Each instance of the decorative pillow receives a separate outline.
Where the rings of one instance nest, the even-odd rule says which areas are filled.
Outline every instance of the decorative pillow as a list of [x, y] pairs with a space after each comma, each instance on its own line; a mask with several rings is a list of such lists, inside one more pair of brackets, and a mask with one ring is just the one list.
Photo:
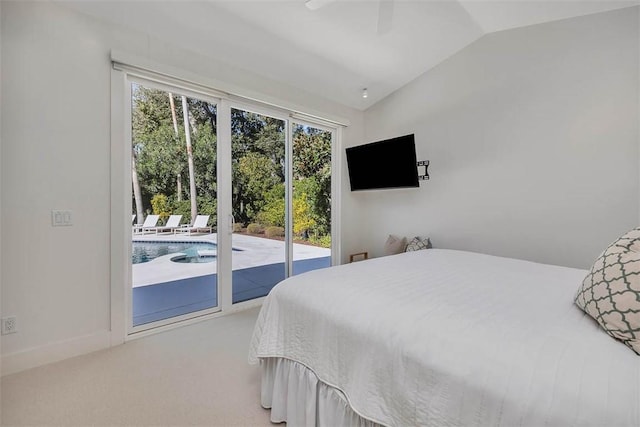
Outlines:
[[397, 236], [393, 235], [389, 235], [385, 243], [384, 247], [384, 251], [385, 255], [393, 255], [398, 254], [404, 252], [406, 244], [406, 238], [404, 237], [401, 238]]
[[640, 227], [630, 231], [611, 244], [598, 258], [585, 278], [575, 298], [575, 303], [601, 325], [609, 335], [623, 342], [633, 350], [640, 355]]
[[429, 238], [423, 238], [416, 236], [410, 242], [407, 246], [405, 250], [406, 252], [427, 249], [433, 248]]

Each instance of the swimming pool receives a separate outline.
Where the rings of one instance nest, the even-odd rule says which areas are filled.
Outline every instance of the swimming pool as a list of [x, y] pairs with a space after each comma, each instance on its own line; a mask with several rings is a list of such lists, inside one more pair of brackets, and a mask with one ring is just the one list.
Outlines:
[[161, 241], [132, 241], [132, 264], [138, 264], [148, 262], [158, 257], [174, 253], [183, 253], [187, 256], [180, 256], [176, 257], [175, 262], [214, 262], [216, 255], [217, 244], [210, 242], [183, 242]]

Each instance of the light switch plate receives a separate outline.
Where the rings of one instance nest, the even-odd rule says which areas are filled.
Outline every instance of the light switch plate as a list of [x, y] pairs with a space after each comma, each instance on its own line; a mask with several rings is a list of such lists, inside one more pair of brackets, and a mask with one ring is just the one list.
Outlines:
[[51, 213], [52, 226], [56, 227], [59, 226], [72, 226], [72, 212], [68, 210], [52, 210]]

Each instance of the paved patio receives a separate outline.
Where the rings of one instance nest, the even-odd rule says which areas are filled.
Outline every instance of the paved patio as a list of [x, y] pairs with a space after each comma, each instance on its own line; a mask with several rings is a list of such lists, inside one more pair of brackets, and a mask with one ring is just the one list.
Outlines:
[[[170, 260], [177, 254], [169, 254], [155, 259], [149, 262], [133, 265], [133, 322], [135, 326], [217, 306], [217, 285], [216, 262], [204, 263], [177, 263]], [[233, 303], [240, 302], [264, 296], [278, 283], [284, 279], [285, 271], [284, 256], [285, 244], [281, 241], [234, 233], [232, 265], [233, 271], [232, 296]], [[298, 274], [308, 271], [331, 266], [330, 250], [309, 245], [293, 244], [293, 273]], [[133, 241], [216, 242], [216, 233], [189, 236], [168, 234], [160, 234], [133, 235]]]

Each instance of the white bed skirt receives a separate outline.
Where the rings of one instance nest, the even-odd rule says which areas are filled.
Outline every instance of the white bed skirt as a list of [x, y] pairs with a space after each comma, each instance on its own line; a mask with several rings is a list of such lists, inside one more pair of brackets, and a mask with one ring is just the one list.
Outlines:
[[280, 358], [261, 358], [260, 362], [262, 369], [261, 403], [264, 408], [271, 409], [271, 421], [275, 423], [286, 422], [290, 426], [295, 426], [374, 427], [379, 425], [358, 415], [352, 409], [341, 391], [324, 383], [318, 379], [314, 372], [303, 365], [292, 360]]

